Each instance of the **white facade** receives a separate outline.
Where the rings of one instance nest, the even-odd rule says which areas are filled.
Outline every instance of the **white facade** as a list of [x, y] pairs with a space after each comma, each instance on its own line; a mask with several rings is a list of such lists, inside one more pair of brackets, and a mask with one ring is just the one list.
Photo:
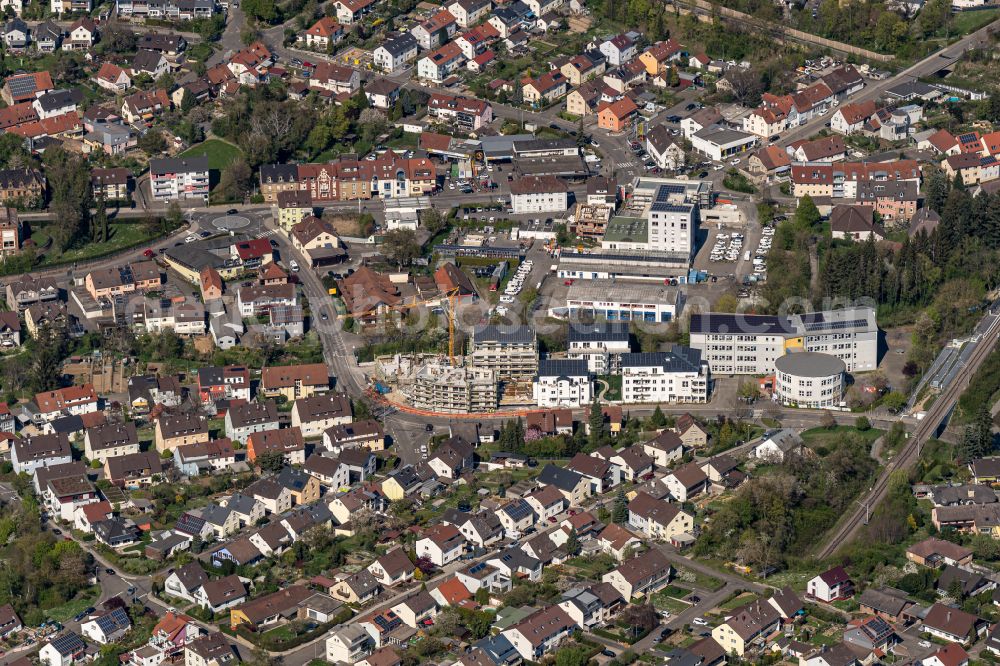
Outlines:
[[843, 310], [828, 311], [788, 316], [735, 315], [719, 313], [694, 314], [691, 318], [690, 346], [701, 351], [713, 374], [738, 374], [767, 375], [774, 371], [776, 361], [788, 351], [800, 351], [819, 352], [840, 358], [845, 363], [847, 372], [874, 370], [877, 366], [878, 354], [878, 329], [873, 308], [851, 308]]
[[540, 407], [571, 407], [575, 408], [590, 404], [593, 398], [593, 382], [585, 361], [553, 361], [541, 361], [539, 371], [533, 382], [533, 397], [536, 405]]
[[662, 402], [704, 403], [708, 401], [709, 387], [709, 371], [707, 363], [700, 362], [700, 353], [697, 362], [693, 363], [669, 353], [627, 354], [622, 356], [622, 399], [624, 403]]
[[845, 364], [841, 359], [826, 354], [803, 352], [783, 356], [776, 361], [774, 393], [775, 399], [782, 403], [811, 408], [824, 408], [838, 405], [843, 397]]
[[749, 151], [756, 143], [757, 139], [754, 135], [734, 130], [711, 128], [707, 128], [694, 133], [690, 138], [693, 150], [707, 156], [715, 161], [722, 161], [734, 155]]
[[557, 212], [565, 212], [568, 207], [568, 191], [547, 191], [545, 192], [534, 192], [519, 194], [512, 194], [511, 201], [514, 214]]

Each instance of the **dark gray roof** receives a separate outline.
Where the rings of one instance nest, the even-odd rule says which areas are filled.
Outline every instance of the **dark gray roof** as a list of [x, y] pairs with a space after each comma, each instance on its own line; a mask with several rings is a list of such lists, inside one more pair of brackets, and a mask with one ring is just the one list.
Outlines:
[[209, 162], [207, 156], [192, 156], [181, 158], [165, 158], [151, 159], [149, 163], [151, 174], [184, 173], [209, 172]]
[[133, 70], [143, 72], [155, 72], [160, 62], [164, 57], [162, 54], [156, 51], [145, 49], [139, 49], [133, 59], [132, 66]]
[[83, 99], [83, 95], [81, 91], [77, 89], [60, 89], [48, 92], [37, 98], [37, 100], [43, 111], [52, 111], [63, 107], [80, 103]]
[[538, 478], [538, 482], [544, 485], [552, 485], [561, 490], [572, 491], [576, 488], [583, 476], [575, 471], [554, 465], [550, 463], [545, 466]]
[[621, 355], [621, 367], [643, 367], [658, 366], [663, 368], [664, 372], [698, 372], [701, 364], [701, 351], [687, 347], [676, 345], [671, 351], [661, 352], [626, 353]]
[[787, 373], [794, 376], [807, 377], [828, 377], [845, 371], [846, 365], [839, 357], [817, 352], [800, 352], [798, 353], [790, 353], [778, 358], [775, 362], [775, 367], [778, 371]]
[[489, 325], [474, 333], [474, 340], [477, 342], [496, 342], [510, 344], [528, 344], [534, 342], [535, 338], [533, 330], [528, 325], [510, 326], [493, 324]]
[[384, 48], [394, 57], [400, 56], [407, 52], [417, 48], [417, 43], [415, 38], [410, 32], [404, 32], [388, 38], [379, 45]]
[[788, 318], [779, 316], [742, 314], [716, 313], [697, 313], [690, 316], [690, 333], [718, 333], [729, 334], [744, 333], [758, 335], [778, 335], [793, 334], [795, 330]]
[[547, 359], [539, 362], [538, 373], [538, 377], [572, 377], [589, 376], [587, 360], [553, 359]]
[[571, 324], [568, 330], [567, 339], [568, 343], [577, 342], [606, 341], [629, 341], [629, 325], [621, 322], [604, 322], [587, 325], [579, 324]]

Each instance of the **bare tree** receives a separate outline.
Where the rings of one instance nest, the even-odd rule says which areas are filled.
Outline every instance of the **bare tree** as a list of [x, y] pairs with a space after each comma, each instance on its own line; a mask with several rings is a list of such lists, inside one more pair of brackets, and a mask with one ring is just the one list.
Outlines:
[[734, 67], [725, 76], [731, 87], [734, 100], [744, 106], [752, 106], [756, 104], [757, 100], [761, 93], [761, 85], [760, 78], [756, 71], [752, 68], [745, 69], [738, 67]]

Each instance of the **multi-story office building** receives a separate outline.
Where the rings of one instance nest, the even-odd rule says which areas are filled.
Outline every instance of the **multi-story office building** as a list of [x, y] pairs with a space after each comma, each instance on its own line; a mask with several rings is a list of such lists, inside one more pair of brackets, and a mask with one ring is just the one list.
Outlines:
[[643, 250], [674, 253], [690, 259], [694, 252], [696, 231], [700, 218], [700, 209], [711, 204], [711, 184], [695, 181], [643, 178], [636, 183], [633, 194], [622, 211], [609, 222], [602, 241], [602, 248], [613, 250]]
[[709, 313], [692, 315], [690, 323], [690, 344], [692, 348], [700, 350], [714, 374], [740, 374], [763, 375], [774, 372], [776, 360], [787, 353], [799, 351], [819, 352], [835, 356], [844, 362], [848, 372], [870, 371], [876, 369], [878, 361], [878, 329], [874, 309], [869, 307], [855, 307], [846, 309], [785, 316]]
[[523, 325], [517, 327], [498, 325], [491, 325], [473, 333], [471, 344], [470, 358], [473, 367], [493, 370], [498, 380], [527, 380], [533, 377], [538, 367], [537, 340], [534, 332], [529, 326]]

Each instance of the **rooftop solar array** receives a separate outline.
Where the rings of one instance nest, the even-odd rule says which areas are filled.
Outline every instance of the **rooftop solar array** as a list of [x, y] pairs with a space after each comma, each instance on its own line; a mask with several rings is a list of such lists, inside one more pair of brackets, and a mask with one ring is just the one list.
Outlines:
[[525, 518], [532, 513], [530, 506], [524, 501], [517, 501], [507, 504], [504, 508], [506, 513], [515, 521]]
[[20, 98], [34, 94], [36, 87], [35, 76], [25, 76], [23, 77], [11, 78], [6, 81], [8, 87], [13, 98]]
[[851, 320], [827, 322], [812, 322], [804, 324], [806, 332], [811, 332], [821, 330], [840, 330], [854, 328], [861, 328], [867, 326], [868, 322], [866, 319]]
[[658, 202], [651, 205], [650, 210], [656, 212], [679, 213], [687, 213], [691, 211], [691, 206], [685, 205], [681, 205]]

